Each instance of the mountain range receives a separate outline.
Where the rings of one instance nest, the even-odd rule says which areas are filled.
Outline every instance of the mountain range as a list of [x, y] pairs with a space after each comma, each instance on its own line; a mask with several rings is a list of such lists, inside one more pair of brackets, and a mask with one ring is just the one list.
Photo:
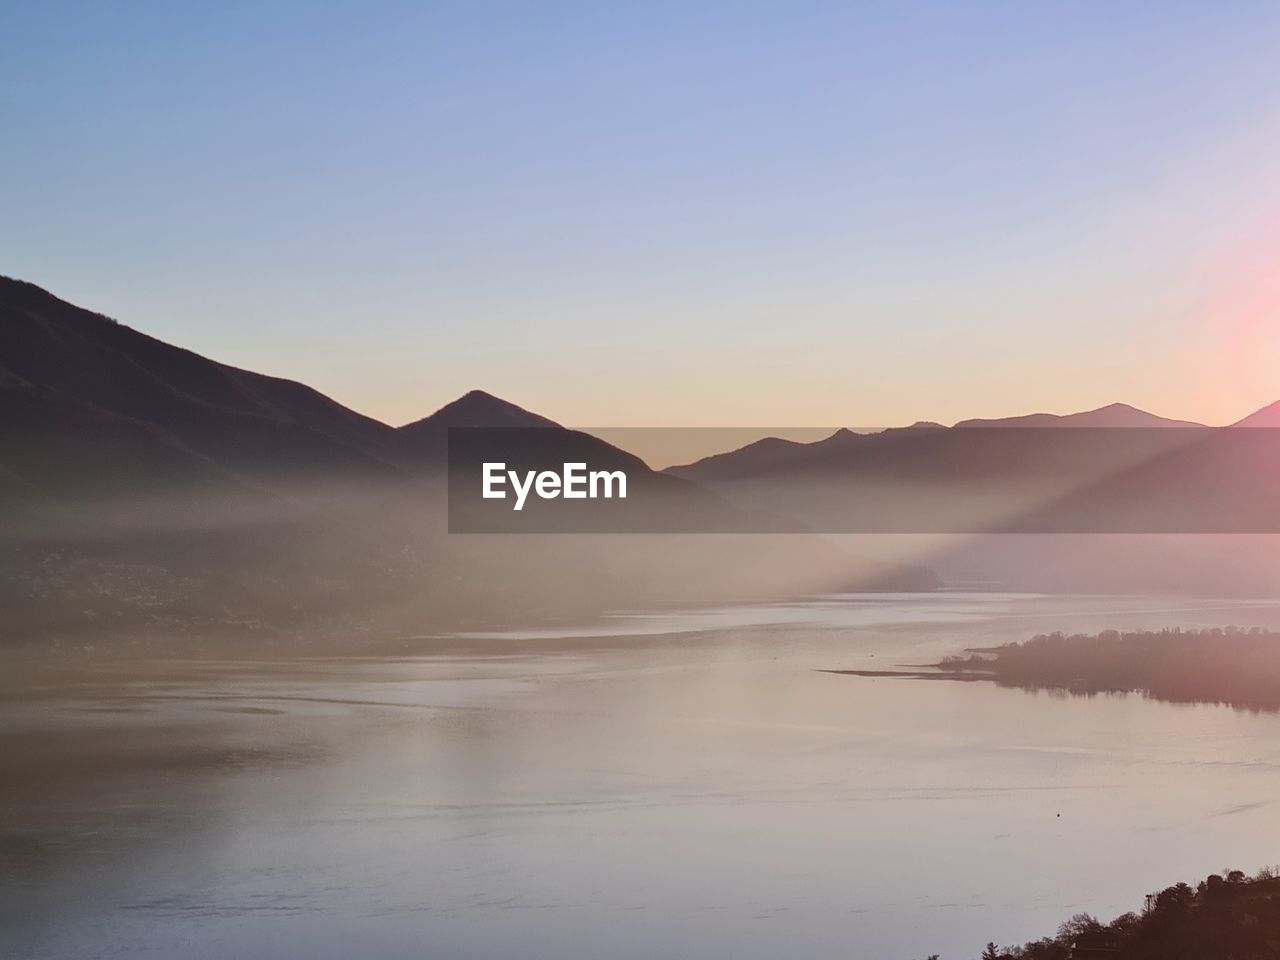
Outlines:
[[950, 428], [931, 422], [865, 434], [842, 429], [812, 444], [769, 438], [669, 470], [745, 508], [783, 513], [819, 531], [853, 533], [861, 551], [875, 546], [880, 557], [929, 565], [945, 582], [1053, 592], [1173, 592], [1193, 595], [1276, 596], [1280, 583], [1275, 576], [1280, 550], [1280, 433], [1280, 404], [1272, 404], [1225, 428], [1165, 419], [1122, 403], [1071, 415], [1036, 414], [1002, 419], [961, 421]]
[[[707, 456], [695, 462], [668, 468], [669, 473], [690, 478], [715, 481], [763, 474], [777, 470], [818, 463], [861, 445], [908, 436], [914, 441], [923, 432], [981, 429], [994, 432], [1014, 429], [1037, 430], [1068, 429], [1082, 431], [1101, 429], [1125, 429], [1138, 431], [1153, 429], [1207, 430], [1212, 428], [1198, 422], [1165, 418], [1124, 403], [1112, 403], [1096, 409], [1065, 415], [1039, 413], [1001, 418], [979, 418], [962, 420], [949, 427], [937, 422], [923, 421], [907, 426], [872, 432], [855, 432], [843, 427], [822, 440], [805, 443], [774, 437], [765, 437], [741, 448]], [[1229, 426], [1240, 428], [1280, 427], [1280, 401], [1265, 407]], [[1020, 444], [1029, 443], [1024, 436], [1015, 441]]]
[[863, 585], [928, 586], [934, 581], [922, 570], [892, 571], [845, 554], [787, 520], [770, 527], [794, 534], [770, 539], [696, 537], [448, 536], [445, 494], [448, 432], [451, 427], [529, 428], [545, 455], [625, 467], [637, 491], [660, 491], [665, 506], [690, 518], [692, 529], [734, 529], [742, 512], [688, 480], [656, 472], [625, 451], [478, 390], [398, 429], [357, 413], [303, 384], [231, 367], [148, 336], [105, 316], [74, 306], [29, 283], [0, 277], [0, 569], [8, 639], [118, 629], [356, 632], [410, 632], [543, 617], [575, 616], [626, 605], [765, 597]]
[[721, 494], [740, 506], [792, 515], [817, 530], [853, 532], [1050, 532], [1073, 533], [1146, 532], [1215, 533], [1280, 532], [1280, 485], [1280, 443], [1272, 430], [1260, 429], [1275, 420], [1280, 405], [1270, 406], [1224, 429], [1159, 417], [1123, 403], [1071, 415], [1036, 414], [1012, 418], [962, 421], [949, 428], [932, 422], [864, 434], [842, 429], [812, 444], [769, 438], [668, 471]]
[[[1214, 546], [1196, 536], [1178, 546], [1148, 535], [1186, 531], [1188, 514], [1200, 509], [1206, 533], [1275, 531], [1280, 512], [1280, 447], [1269, 430], [1228, 429], [1164, 418], [1121, 403], [1065, 416], [1044, 413], [943, 425], [929, 421], [867, 434], [843, 429], [811, 444], [772, 437], [660, 472], [624, 450], [477, 389], [401, 428], [363, 416], [306, 385], [218, 363], [66, 302], [31, 284], [0, 277], [0, 599], [7, 613], [6, 639], [123, 631], [397, 635], [590, 614], [617, 607], [783, 597], [826, 590], [932, 588], [942, 577], [1071, 589], [1271, 590], [1272, 538]], [[610, 534], [564, 535], [558, 521], [520, 537], [448, 534], [449, 429], [457, 426], [513, 430], [531, 456], [625, 469], [650, 512], [631, 512]], [[850, 551], [805, 531], [957, 534], [942, 547], [905, 555], [862, 537]], [[1130, 533], [1123, 544], [1097, 537], [1065, 564], [1063, 545], [991, 534]], [[1280, 427], [1279, 402], [1231, 425], [1239, 428]], [[618, 532], [662, 529], [686, 533], [635, 537]]]

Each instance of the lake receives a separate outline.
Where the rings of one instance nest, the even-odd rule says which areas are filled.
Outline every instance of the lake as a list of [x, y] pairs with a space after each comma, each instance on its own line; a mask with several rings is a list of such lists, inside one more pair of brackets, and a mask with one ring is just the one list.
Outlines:
[[1078, 910], [1110, 917], [1141, 906], [1144, 893], [1233, 866], [1250, 871], [1280, 859], [1272, 838], [1280, 818], [1280, 716], [1119, 696], [1077, 698], [966, 683], [838, 676], [821, 671], [927, 663], [966, 647], [1024, 639], [1039, 631], [1280, 624], [1280, 604], [1250, 601], [942, 593], [819, 597], [806, 602], [616, 616], [594, 624], [412, 640], [405, 656], [163, 660], [99, 652], [68, 654], [65, 671], [10, 669], [0, 709], [0, 958], [396, 958], [872, 958], [975, 957], [988, 939], [1007, 944], [1045, 935]]

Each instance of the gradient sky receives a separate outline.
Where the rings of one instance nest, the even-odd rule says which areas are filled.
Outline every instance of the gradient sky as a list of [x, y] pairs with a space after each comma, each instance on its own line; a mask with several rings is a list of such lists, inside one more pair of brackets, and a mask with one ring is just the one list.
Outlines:
[[601, 425], [874, 425], [1090, 408], [1119, 399], [1172, 416], [1226, 423], [1280, 397], [1280, 4], [1240, 2], [741, 3], [5, 3], [0, 17], [6, 55], [0, 62], [0, 270], [219, 360], [308, 382], [354, 408], [396, 424], [418, 418], [471, 387], [482, 387], [567, 423]]

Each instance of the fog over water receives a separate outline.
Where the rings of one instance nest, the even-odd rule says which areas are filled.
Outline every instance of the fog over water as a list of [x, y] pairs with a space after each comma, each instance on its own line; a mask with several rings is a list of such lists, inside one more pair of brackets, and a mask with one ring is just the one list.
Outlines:
[[694, 611], [634, 612], [571, 628], [414, 639], [401, 657], [166, 661], [98, 652], [34, 683], [14, 652], [0, 708], [0, 957], [580, 958], [975, 957], [987, 939], [1009, 944], [1052, 932], [1061, 920], [1082, 909], [1106, 917], [1140, 907], [1145, 893], [1233, 865], [1249, 870], [1280, 858], [1270, 841], [1280, 808], [1280, 716], [1206, 705], [1169, 705], [1132, 696], [1065, 697], [994, 686], [839, 676], [821, 671], [932, 662], [948, 654], [1052, 631], [1280, 624], [1280, 602], [941, 593], [824, 596], [806, 602]]

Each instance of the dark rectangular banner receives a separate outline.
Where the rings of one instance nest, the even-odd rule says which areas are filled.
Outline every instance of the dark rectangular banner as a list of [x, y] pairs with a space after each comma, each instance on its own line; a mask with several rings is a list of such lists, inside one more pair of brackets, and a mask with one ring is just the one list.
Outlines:
[[[821, 439], [786, 439], [806, 432], [720, 428], [454, 428], [449, 431], [449, 530], [456, 533], [749, 533], [772, 532], [980, 534], [1005, 533], [1280, 533], [1280, 431], [1266, 428], [927, 427], [822, 433]], [[685, 464], [664, 462], [700, 449], [706, 454]]]

